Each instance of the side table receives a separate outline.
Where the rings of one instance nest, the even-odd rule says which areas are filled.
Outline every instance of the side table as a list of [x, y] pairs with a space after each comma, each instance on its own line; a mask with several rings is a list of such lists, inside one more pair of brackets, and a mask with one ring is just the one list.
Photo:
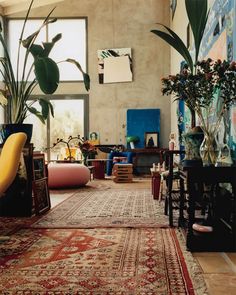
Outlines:
[[108, 159], [87, 159], [87, 162], [91, 162], [91, 165], [94, 166], [93, 171], [93, 178], [96, 179], [104, 179], [105, 177], [105, 163], [110, 160]]

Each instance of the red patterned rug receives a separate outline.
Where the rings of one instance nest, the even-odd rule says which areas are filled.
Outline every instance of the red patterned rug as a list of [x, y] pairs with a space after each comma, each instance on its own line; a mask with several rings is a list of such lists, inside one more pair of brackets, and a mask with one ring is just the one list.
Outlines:
[[0, 294], [14, 295], [19, 294], [36, 295], [122, 295], [200, 295], [205, 294], [205, 285], [200, 272], [190, 253], [186, 252], [182, 249], [177, 236], [178, 232], [172, 229], [148, 228], [144, 229], [138, 228], [110, 228], [102, 229], [22, 229], [15, 233], [10, 240], [0, 245]]
[[113, 189], [96, 191], [85, 189], [76, 193], [71, 197], [56, 207], [44, 216], [33, 225], [34, 228], [87, 228], [110, 227], [168, 227], [168, 219], [164, 214], [163, 206], [156, 200], [154, 200], [149, 189], [125, 189], [121, 190]]

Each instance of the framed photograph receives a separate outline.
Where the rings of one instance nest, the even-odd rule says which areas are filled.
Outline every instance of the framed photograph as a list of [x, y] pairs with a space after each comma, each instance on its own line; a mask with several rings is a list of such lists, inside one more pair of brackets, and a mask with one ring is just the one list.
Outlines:
[[160, 146], [158, 145], [159, 141], [158, 132], [145, 132], [145, 147], [148, 148], [152, 148]]
[[38, 152], [34, 152], [33, 155], [33, 164], [34, 180], [35, 180], [47, 177], [46, 176], [45, 163], [45, 161], [44, 154]]

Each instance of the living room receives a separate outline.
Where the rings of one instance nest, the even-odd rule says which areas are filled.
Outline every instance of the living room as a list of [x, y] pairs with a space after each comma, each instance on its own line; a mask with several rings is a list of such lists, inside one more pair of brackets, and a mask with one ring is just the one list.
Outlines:
[[[161, 28], [158, 24], [163, 24], [176, 32], [191, 51], [194, 42], [189, 25], [184, 0], [125, 0], [35, 0], [30, 12], [29, 21], [36, 20], [40, 23], [55, 6], [52, 16], [58, 18], [59, 26], [52, 30], [52, 34], [62, 33], [62, 37], [54, 47], [59, 49], [53, 56], [59, 62], [68, 58], [78, 59], [84, 72], [88, 73], [90, 78], [90, 86], [88, 91], [79, 70], [72, 73], [73, 64], [61, 69], [61, 78], [56, 92], [43, 96], [51, 102], [54, 109], [54, 116], [49, 116], [44, 125], [32, 113], [25, 119], [24, 123], [33, 123], [33, 134], [31, 142], [41, 158], [40, 154], [44, 155], [43, 161], [65, 160], [62, 152], [66, 144], [55, 144], [59, 138], [66, 142], [70, 136], [75, 137], [79, 136], [89, 139], [91, 134], [96, 133], [96, 143], [102, 150], [121, 146], [126, 150], [133, 152], [128, 137], [139, 135], [139, 140], [134, 147], [147, 168], [145, 173], [133, 173], [132, 182], [116, 183], [111, 176], [100, 179], [89, 176], [85, 187], [55, 189], [52, 185], [48, 195], [51, 203], [51, 210], [48, 202], [40, 213], [29, 217], [0, 216], [1, 234], [9, 238], [0, 244], [2, 254], [0, 259], [4, 264], [1, 275], [5, 276], [0, 286], [1, 294], [16, 294], [20, 292], [32, 294], [173, 294], [175, 287], [179, 287], [175, 294], [234, 294], [235, 282], [235, 254], [225, 251], [192, 253], [186, 250], [185, 243], [178, 226], [170, 227], [168, 217], [164, 213], [164, 200], [153, 200], [151, 185], [152, 181], [150, 169], [153, 163], [158, 163], [169, 146], [170, 134], [174, 134], [175, 142], [175, 149], [179, 151], [179, 101], [174, 101], [174, 97], [162, 95], [162, 78], [180, 71], [181, 63], [184, 58], [166, 42], [150, 31]], [[30, 1], [0, 0], [0, 6], [5, 33], [12, 33], [12, 37], [5, 35], [12, 54], [17, 40], [16, 29], [25, 17]], [[220, 43], [215, 51], [221, 52], [217, 58], [227, 59], [232, 43], [228, 43], [230, 28], [234, 31], [235, 15], [231, 16], [234, 24], [228, 23], [234, 7], [234, 1], [227, 1], [227, 8], [221, 0], [208, 1], [208, 7], [219, 12], [215, 18], [220, 16], [226, 11], [214, 33], [214, 38], [219, 37]], [[101, 81], [101, 53], [110, 51], [113, 55], [122, 52], [122, 61], [129, 60], [129, 75], [118, 75], [117, 63], [109, 74], [103, 69], [103, 81]], [[188, 273], [180, 278], [176, 274], [172, 277], [169, 264], [162, 265], [166, 254], [163, 248], [168, 246], [168, 241], [179, 251], [169, 250], [173, 255], [165, 258], [171, 263], [178, 264], [174, 259], [174, 255], [184, 262], [175, 271]], [[229, 143], [234, 161], [234, 131], [235, 121], [232, 114], [229, 138]], [[20, 247], [22, 255], [14, 250], [21, 241], [24, 248], [24, 234], [29, 247], [26, 252]], [[6, 123], [8, 119], [4, 108], [0, 106], [0, 123]], [[31, 99], [42, 96], [42, 92], [38, 86], [33, 89]], [[43, 255], [49, 255], [48, 246], [54, 254], [58, 251], [58, 258], [48, 258], [43, 262]], [[163, 272], [158, 272], [152, 263], [168, 271], [162, 283], [158, 278], [164, 276]], [[136, 117], [136, 123], [131, 115], [137, 111], [149, 112], [143, 117]], [[63, 172], [59, 183], [72, 176], [73, 172]], [[157, 136], [154, 143], [154, 153], [148, 143], [151, 135]], [[42, 275], [39, 283], [36, 276], [31, 280], [29, 279], [35, 270]], [[55, 23], [49, 23], [45, 34], [51, 40], [50, 29]], [[158, 261], [158, 255], [152, 255], [151, 250], [162, 253], [163, 261]], [[186, 131], [190, 120], [187, 111], [184, 118]], [[149, 258], [142, 257], [146, 247], [150, 251]], [[180, 285], [166, 282], [173, 279], [181, 281]], [[89, 162], [91, 167], [89, 173], [96, 174], [93, 169], [96, 164]], [[78, 162], [82, 160], [81, 153], [73, 159]], [[80, 249], [73, 258], [71, 254], [76, 247]], [[88, 250], [96, 247], [96, 243], [99, 249], [96, 253]], [[35, 30], [34, 24], [33, 29], [26, 32], [25, 38]], [[56, 246], [61, 244], [65, 249], [60, 252]], [[121, 218], [114, 215], [115, 210], [119, 210]], [[14, 281], [13, 273], [17, 270], [18, 278]], [[73, 236], [73, 241], [67, 244], [66, 239]], [[137, 134], [130, 133], [134, 124]], [[109, 64], [104, 58], [102, 67]], [[85, 242], [78, 245], [75, 243], [81, 239]], [[148, 270], [140, 266], [146, 262]], [[133, 164], [136, 170], [138, 165], [137, 160]], [[124, 251], [124, 261], [119, 251]], [[96, 158], [107, 158], [108, 154]], [[14, 264], [19, 263], [19, 267], [14, 268]], [[203, 42], [212, 41], [210, 37]], [[109, 80], [113, 74], [115, 80]], [[63, 214], [66, 210], [66, 222]], [[92, 214], [98, 214], [94, 220]], [[12, 28], [8, 27], [12, 20]], [[134, 216], [131, 209], [135, 208]], [[158, 242], [160, 248], [155, 248]], [[102, 274], [102, 264], [105, 268]], [[81, 281], [75, 279], [81, 276]], [[189, 268], [196, 268], [193, 272]]]

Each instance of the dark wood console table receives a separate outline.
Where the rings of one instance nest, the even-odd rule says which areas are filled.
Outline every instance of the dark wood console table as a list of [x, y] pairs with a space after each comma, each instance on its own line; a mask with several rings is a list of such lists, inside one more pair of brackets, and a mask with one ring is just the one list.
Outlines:
[[134, 173], [137, 174], [150, 174], [150, 167], [151, 169], [153, 163], [163, 162], [163, 153], [169, 149], [165, 148], [136, 148], [138, 149], [134, 149], [128, 150], [135, 154], [133, 162]]
[[[183, 182], [186, 181], [187, 189], [189, 195], [188, 200], [188, 212], [186, 244], [188, 250], [195, 251], [236, 251], [236, 167], [187, 167], [180, 170], [181, 186], [181, 192], [182, 190], [181, 198], [183, 198]], [[199, 197], [203, 183], [211, 186], [210, 194], [211, 206], [213, 214], [212, 219], [213, 233], [201, 233], [194, 231], [192, 227], [195, 222], [198, 222], [195, 217], [196, 201]], [[232, 191], [227, 199], [222, 197], [218, 184], [221, 183], [230, 183]], [[183, 208], [181, 205], [180, 212], [180, 223], [182, 222], [183, 216]], [[226, 201], [228, 204], [228, 212], [225, 214]]]

